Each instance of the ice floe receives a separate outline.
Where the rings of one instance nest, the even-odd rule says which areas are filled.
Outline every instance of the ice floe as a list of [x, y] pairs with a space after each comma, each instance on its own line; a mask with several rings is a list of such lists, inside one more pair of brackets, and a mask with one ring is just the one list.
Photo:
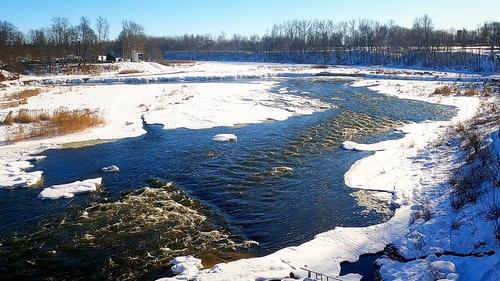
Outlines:
[[217, 141], [225, 142], [232, 141], [237, 141], [237, 136], [233, 134], [216, 134], [212, 139], [212, 140]]
[[111, 165], [109, 166], [104, 167], [103, 166], [102, 171], [107, 172], [117, 172], [121, 169], [117, 166], [115, 165]]
[[101, 177], [98, 178], [89, 179], [82, 181], [78, 181], [71, 183], [65, 184], [55, 185], [45, 188], [39, 193], [38, 198], [43, 199], [48, 199], [71, 198], [78, 194], [87, 193], [96, 191], [99, 186], [101, 185], [102, 179]]

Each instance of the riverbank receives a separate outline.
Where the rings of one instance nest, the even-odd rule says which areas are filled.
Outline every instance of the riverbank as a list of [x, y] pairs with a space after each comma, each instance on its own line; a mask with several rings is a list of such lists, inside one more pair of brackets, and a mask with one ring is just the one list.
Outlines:
[[[201, 63], [191, 66], [171, 68], [143, 63], [138, 65], [123, 64], [124, 68], [141, 67], [142, 74], [126, 76], [115, 73], [104, 73], [94, 81], [101, 79], [105, 85], [83, 85], [77, 82], [80, 77], [44, 77], [44, 81], [54, 81], [54, 83], [42, 83], [47, 91], [27, 100], [26, 108], [41, 107], [47, 109], [65, 106], [72, 108], [88, 107], [101, 109], [107, 122], [104, 126], [78, 134], [4, 144], [0, 149], [1, 160], [0, 165], [1, 184], [3, 188], [19, 188], [32, 185], [43, 178], [42, 173], [32, 174], [24, 171], [35, 161], [30, 155], [66, 143], [89, 140], [116, 139], [144, 134], [141, 118], [148, 124], [161, 123], [165, 129], [184, 127], [194, 129], [281, 120], [300, 114], [308, 114], [327, 109], [329, 105], [288, 93], [285, 88], [278, 95], [268, 92], [274, 83], [254, 83], [253, 78], [278, 77], [313, 76], [326, 70], [299, 65]], [[448, 83], [479, 82], [489, 80], [493, 77], [467, 76], [455, 73], [430, 72], [424, 77], [418, 72], [407, 70], [335, 67], [331, 73], [365, 73], [371, 77], [357, 80], [356, 86], [371, 88], [385, 94], [453, 105], [459, 109], [457, 116], [451, 121], [411, 124], [399, 129], [406, 134], [402, 139], [364, 146], [363, 150], [378, 151], [371, 156], [357, 162], [344, 177], [350, 187], [381, 191], [391, 194], [393, 203], [400, 206], [391, 220], [383, 224], [361, 228], [350, 228], [338, 227], [330, 231], [319, 234], [313, 240], [297, 246], [286, 248], [264, 257], [240, 260], [217, 265], [212, 268], [199, 271], [196, 264], [176, 278], [188, 278], [196, 276], [200, 280], [253, 280], [282, 279], [292, 273], [296, 277], [307, 277], [307, 269], [329, 276], [338, 276], [340, 272], [340, 263], [344, 261], [356, 261], [360, 255], [382, 251], [387, 244], [407, 245], [410, 229], [409, 222], [423, 193], [443, 181], [451, 167], [447, 165], [446, 150], [429, 151], [428, 146], [442, 138], [448, 126], [472, 118], [480, 104], [480, 97], [442, 96], [429, 96], [435, 89]], [[209, 83], [215, 79], [229, 81], [246, 77], [247, 83]], [[27, 87], [12, 83], [6, 89], [6, 94]], [[178, 84], [160, 84], [157, 77], [167, 77]], [[359, 280], [357, 273], [339, 277], [343, 280]], [[5, 108], [0, 111], [1, 120], [13, 109]], [[2, 141], [7, 138], [8, 128], [4, 127]], [[495, 240], [488, 239], [489, 246], [494, 247]], [[457, 268], [457, 273], [461, 270], [468, 272], [468, 268]], [[351, 144], [355, 150], [361, 147], [356, 144]], [[22, 78], [32, 81], [37, 81], [32, 77]], [[477, 276], [484, 276], [487, 272], [479, 272]], [[408, 252], [416, 248], [407, 246]], [[425, 166], [432, 161], [434, 166]], [[426, 239], [434, 239], [428, 234]]]
[[[482, 261], [489, 266], [481, 268], [474, 264], [468, 265], [458, 257], [451, 265], [447, 256], [437, 257], [446, 248], [434, 249], [431, 241], [440, 240], [443, 234], [435, 229], [429, 231], [417, 228], [413, 222], [424, 201], [445, 200], [432, 194], [447, 181], [458, 160], [453, 147], [446, 145], [447, 130], [451, 127], [472, 118], [480, 107], [481, 101], [478, 97], [438, 96], [431, 96], [436, 87], [443, 86], [442, 82], [416, 81], [402, 82], [403, 78], [396, 80], [360, 80], [354, 84], [358, 86], [368, 86], [382, 93], [400, 97], [453, 105], [457, 107], [458, 113], [452, 120], [444, 122], [426, 122], [418, 124], [411, 124], [398, 129], [406, 135], [400, 139], [365, 145], [352, 143], [347, 144], [351, 149], [374, 151], [374, 154], [356, 162], [346, 174], [345, 179], [347, 185], [354, 188], [376, 191], [375, 196], [391, 194], [391, 204], [398, 207], [393, 218], [382, 224], [361, 228], [351, 228], [337, 227], [330, 231], [316, 235], [313, 240], [297, 246], [284, 249], [264, 257], [219, 264], [212, 268], [198, 271], [188, 266], [183, 278], [190, 278], [194, 276], [200, 280], [266, 280], [283, 279], [285, 275], [304, 279], [311, 271], [313, 278], [317, 272], [324, 276], [334, 277], [340, 280], [361, 280], [361, 275], [351, 274], [340, 276], [340, 264], [345, 261], [354, 263], [360, 255], [381, 252], [388, 245], [394, 245], [399, 248], [411, 258], [424, 257], [420, 265], [413, 269], [410, 264], [387, 260], [381, 263], [383, 280], [407, 280], [425, 277], [428, 273], [439, 276], [447, 272], [468, 280], [483, 280], [494, 273], [497, 266], [498, 254], [482, 257]], [[476, 229], [476, 235], [487, 236], [484, 251], [493, 250], [499, 246], [491, 227], [482, 229]], [[442, 218], [436, 217], [432, 219], [435, 225], [450, 225], [449, 217]], [[478, 242], [467, 238], [467, 229], [457, 237], [466, 241], [461, 243], [470, 245]], [[423, 245], [418, 244], [425, 239], [427, 250], [422, 250]], [[448, 203], [446, 212], [454, 212]], [[429, 267], [423, 270], [424, 265]]]

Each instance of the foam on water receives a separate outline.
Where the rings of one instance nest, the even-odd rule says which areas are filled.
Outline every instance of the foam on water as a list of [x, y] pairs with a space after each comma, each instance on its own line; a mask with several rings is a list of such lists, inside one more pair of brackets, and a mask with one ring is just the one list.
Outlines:
[[164, 184], [155, 180], [152, 187], [147, 187], [123, 193], [117, 201], [102, 199], [95, 203], [91, 203], [84, 209], [69, 208], [63, 216], [41, 222], [34, 231], [3, 238], [0, 253], [6, 253], [11, 247], [18, 249], [17, 253], [10, 252], [9, 256], [1, 255], [0, 262], [4, 265], [0, 270], [0, 275], [9, 278], [24, 276], [32, 278], [50, 278], [64, 279], [64, 272], [73, 271], [70, 275], [76, 280], [93, 276], [97, 279], [135, 280], [142, 274], [159, 273], [168, 269], [169, 262], [173, 257], [195, 252], [206, 256], [212, 254], [212, 262], [217, 262], [217, 254], [234, 252], [238, 248], [247, 246], [233, 242], [225, 229], [213, 225], [207, 217], [209, 210], [201, 206], [199, 202], [187, 196], [171, 183]]

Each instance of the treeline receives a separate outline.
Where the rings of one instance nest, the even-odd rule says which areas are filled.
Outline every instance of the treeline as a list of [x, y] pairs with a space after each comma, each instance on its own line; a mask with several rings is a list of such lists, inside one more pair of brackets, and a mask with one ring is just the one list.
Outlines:
[[93, 26], [88, 18], [82, 17], [79, 24], [73, 26], [66, 17], [53, 18], [51, 26], [32, 30], [23, 35], [12, 23], [0, 20], [0, 61], [7, 65], [14, 65], [20, 62], [35, 61], [46, 64], [77, 62], [83, 64], [97, 61], [100, 56], [111, 53], [129, 60], [133, 51], [144, 53], [145, 60], [160, 60], [165, 58], [165, 53], [171, 58], [245, 60], [283, 62], [341, 64], [398, 65], [433, 67], [465, 67], [472, 71], [498, 71], [500, 67], [500, 22], [486, 22], [474, 30], [444, 30], [436, 29], [429, 15], [415, 18], [411, 28], [399, 26], [392, 21], [385, 23], [363, 19], [344, 22], [336, 22], [329, 20], [293, 20], [274, 25], [268, 33], [262, 36], [256, 35], [248, 36], [234, 35], [228, 38], [223, 32], [217, 36], [209, 35], [192, 35], [156, 37], [147, 35], [141, 25], [131, 21], [123, 21], [121, 34], [115, 39], [109, 39], [109, 23], [104, 17], [98, 17]]

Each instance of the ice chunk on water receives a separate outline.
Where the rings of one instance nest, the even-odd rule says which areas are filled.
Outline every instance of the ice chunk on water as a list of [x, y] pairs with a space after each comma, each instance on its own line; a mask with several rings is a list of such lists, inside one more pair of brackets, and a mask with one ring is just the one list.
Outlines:
[[89, 179], [82, 181], [78, 181], [68, 184], [54, 185], [44, 189], [38, 196], [38, 198], [43, 199], [50, 198], [48, 199], [70, 198], [74, 197], [75, 194], [79, 194], [92, 192], [97, 190], [97, 187], [101, 185], [102, 178], [100, 176], [99, 178]]
[[212, 139], [212, 140], [217, 141], [237, 141], [237, 136], [233, 134], [216, 134]]
[[104, 167], [101, 169], [105, 172], [118, 172], [120, 170], [118, 166], [114, 165], [109, 165], [111, 166]]

